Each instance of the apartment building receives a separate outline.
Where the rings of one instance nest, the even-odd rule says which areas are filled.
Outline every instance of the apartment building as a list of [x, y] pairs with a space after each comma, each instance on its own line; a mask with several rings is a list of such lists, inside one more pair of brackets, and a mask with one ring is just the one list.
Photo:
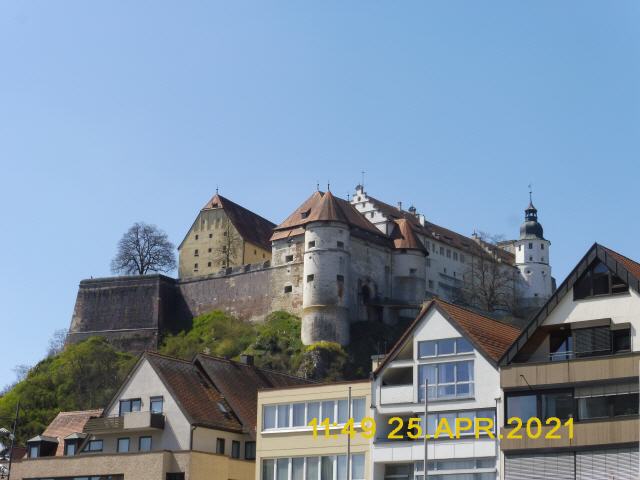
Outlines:
[[305, 380], [255, 367], [247, 355], [242, 363], [200, 354], [191, 362], [147, 352], [140, 359], [111, 401], [102, 412], [75, 412], [60, 415], [44, 433], [27, 441], [27, 458], [15, 466], [11, 479], [50, 480], [188, 480], [210, 479], [213, 471], [216, 479], [250, 480], [254, 478], [256, 441], [256, 409], [258, 388], [305, 384]]
[[[372, 447], [372, 480], [424, 480], [425, 434], [433, 435], [445, 418], [453, 430], [457, 418], [484, 418], [495, 420], [500, 397], [498, 361], [520, 332], [516, 328], [436, 298], [426, 304], [416, 319], [378, 366], [373, 375], [372, 402], [377, 430]], [[429, 480], [494, 480], [499, 477], [499, 451], [497, 440], [487, 433], [475, 438], [471, 430], [457, 438], [427, 439], [427, 463]], [[425, 386], [427, 382], [427, 425], [425, 430]], [[420, 429], [412, 425], [411, 418], [420, 418]]]
[[[255, 480], [348, 480], [361, 480], [370, 479], [370, 440], [363, 435], [362, 419], [370, 415], [371, 388], [368, 380], [353, 382], [343, 382], [262, 390], [258, 394], [258, 421], [256, 467]], [[353, 438], [342, 432], [352, 418]], [[317, 436], [309, 424], [315, 419], [320, 423], [325, 421], [325, 425], [318, 425]]]
[[[506, 407], [503, 418], [501, 449], [504, 455], [504, 479], [509, 480], [628, 480], [640, 478], [638, 396], [640, 349], [640, 264], [602, 245], [594, 244], [502, 358], [501, 381]], [[518, 433], [516, 421], [508, 422], [511, 417], [518, 417], [524, 424]]]

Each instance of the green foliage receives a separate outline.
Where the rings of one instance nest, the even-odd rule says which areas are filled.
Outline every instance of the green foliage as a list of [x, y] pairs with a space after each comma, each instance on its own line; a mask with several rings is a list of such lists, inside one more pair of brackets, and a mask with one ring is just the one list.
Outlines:
[[348, 357], [347, 352], [338, 343], [322, 341], [306, 347], [302, 356], [298, 374], [303, 377], [316, 380], [329, 381], [343, 380], [345, 377], [345, 367]]
[[61, 353], [43, 360], [30, 370], [26, 377], [0, 398], [0, 415], [3, 419], [14, 416], [17, 402], [20, 401], [21, 414], [18, 431], [18, 441], [23, 442], [29, 438], [42, 432], [54, 417], [61, 411], [94, 409], [105, 407], [132, 367], [136, 360], [135, 356], [117, 351], [102, 337], [93, 337], [83, 342], [67, 346]]
[[295, 373], [299, 366], [301, 353], [304, 347], [301, 340], [301, 322], [298, 317], [283, 311], [278, 311], [270, 314], [263, 323], [256, 326], [256, 337], [254, 342], [245, 352], [255, 356], [256, 365], [264, 368], [291, 373]]
[[175, 335], [167, 335], [159, 351], [164, 354], [189, 360], [198, 353], [207, 353], [213, 355], [225, 357], [236, 357], [251, 345], [255, 338], [255, 328], [251, 323], [239, 320], [219, 310], [216, 310], [194, 318], [191, 329], [187, 332], [183, 331]]

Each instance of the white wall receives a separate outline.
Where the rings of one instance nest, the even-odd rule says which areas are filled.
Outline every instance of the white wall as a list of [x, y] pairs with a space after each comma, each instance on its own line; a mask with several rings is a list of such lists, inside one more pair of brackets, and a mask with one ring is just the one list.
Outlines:
[[[163, 411], [165, 418], [165, 430], [153, 432], [152, 450], [188, 450], [190, 446], [190, 424], [148, 361], [144, 359], [125, 385], [118, 399], [111, 405], [106, 413], [107, 416], [119, 416], [119, 400], [141, 398], [142, 402], [141, 411], [150, 411], [150, 397], [162, 396], [164, 400]], [[137, 450], [137, 437], [149, 435], [149, 433], [142, 433], [132, 432], [131, 437], [132, 449]]]

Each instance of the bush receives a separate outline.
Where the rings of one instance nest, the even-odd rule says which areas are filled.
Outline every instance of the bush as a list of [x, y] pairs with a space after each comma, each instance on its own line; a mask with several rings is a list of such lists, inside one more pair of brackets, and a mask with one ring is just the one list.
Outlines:
[[298, 317], [283, 311], [277, 311], [269, 315], [263, 323], [256, 326], [257, 335], [253, 344], [247, 349], [246, 353], [254, 355], [257, 366], [274, 370], [292, 373], [297, 371], [300, 361], [300, 357], [304, 347], [301, 340], [301, 322]]

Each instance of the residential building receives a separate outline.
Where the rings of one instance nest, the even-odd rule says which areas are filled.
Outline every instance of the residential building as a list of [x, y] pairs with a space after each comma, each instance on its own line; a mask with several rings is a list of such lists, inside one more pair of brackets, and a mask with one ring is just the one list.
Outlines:
[[212, 274], [235, 266], [268, 262], [271, 257], [271, 244], [269, 240], [274, 224], [266, 219], [220, 195], [217, 193], [201, 210], [178, 248], [179, 252], [179, 278], [186, 278]]
[[[258, 420], [259, 430], [257, 435], [256, 480], [350, 480], [361, 480], [370, 479], [370, 440], [363, 436], [361, 427], [362, 419], [368, 416], [371, 396], [370, 381], [344, 382], [261, 390], [258, 396]], [[317, 438], [309, 425], [316, 418], [319, 423], [328, 418], [327, 428], [319, 424]], [[353, 438], [342, 432], [351, 417], [353, 421]], [[347, 477], [350, 468], [352, 474]]]
[[501, 449], [504, 455], [504, 479], [509, 480], [540, 480], [552, 478], [556, 480], [628, 480], [640, 478], [638, 396], [640, 348], [640, 264], [602, 245], [594, 244], [504, 355], [501, 361], [501, 382], [506, 408], [503, 418]]
[[[425, 433], [433, 437], [445, 420], [453, 431], [457, 419], [491, 419], [495, 424], [496, 412], [500, 410], [500, 397], [498, 360], [519, 334], [519, 329], [439, 299], [434, 299], [426, 304], [418, 316], [376, 368], [373, 375], [372, 402], [377, 429], [372, 448], [372, 480], [420, 480], [424, 479]], [[472, 427], [458, 438], [450, 438], [446, 435], [427, 439], [428, 480], [494, 480], [499, 478], [499, 447], [495, 435], [484, 432], [476, 438]], [[429, 411], [425, 430], [425, 407]], [[428, 401], [425, 406], [425, 389]]]
[[113, 480], [194, 480], [211, 478], [214, 471], [219, 479], [250, 480], [254, 475], [256, 440], [257, 388], [302, 384], [308, 381], [291, 376], [257, 368], [252, 364], [251, 357], [245, 357], [244, 363], [199, 354], [192, 362], [147, 352], [140, 359], [102, 414], [89, 418], [61, 427], [62, 413], [42, 435], [29, 440], [27, 459], [19, 464], [11, 476], [16, 479], [84, 479], [88, 477]]

